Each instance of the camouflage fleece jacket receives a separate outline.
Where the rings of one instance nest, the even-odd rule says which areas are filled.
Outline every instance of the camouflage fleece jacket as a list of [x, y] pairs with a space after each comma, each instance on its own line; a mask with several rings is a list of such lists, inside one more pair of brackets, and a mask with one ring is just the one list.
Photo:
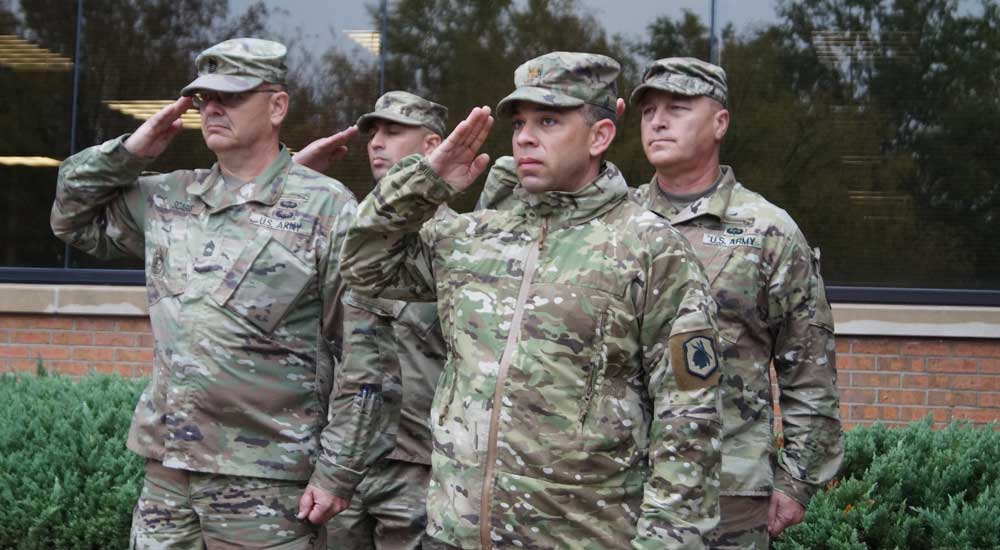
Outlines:
[[161, 175], [139, 175], [149, 161], [131, 154], [123, 147], [124, 136], [73, 155], [62, 163], [51, 218], [54, 234], [76, 247], [99, 257], [144, 256], [151, 326], [155, 342], [152, 379], [139, 399], [128, 438], [128, 447], [143, 456], [162, 461], [166, 467], [231, 475], [304, 480], [312, 474], [327, 413], [333, 370], [341, 348], [340, 282], [338, 253], [347, 227], [357, 207], [352, 195], [342, 184], [292, 162], [286, 148], [262, 174], [236, 191], [228, 191], [216, 164], [211, 170], [183, 170]]
[[[724, 432], [723, 446], [722, 495], [768, 495], [774, 487], [805, 505], [813, 493], [838, 474], [843, 455], [832, 314], [819, 269], [819, 251], [813, 251], [789, 214], [738, 183], [731, 168], [724, 165], [715, 191], [680, 209], [659, 189], [656, 179], [635, 191], [635, 199], [645, 207], [667, 218], [692, 244], [707, 273], [718, 311], [724, 370], [720, 386]], [[775, 445], [770, 366], [772, 360], [777, 378], [784, 445], [779, 453]]]
[[688, 244], [664, 220], [627, 200], [627, 185], [616, 168], [608, 163], [598, 179], [576, 193], [520, 194], [517, 207], [507, 212], [485, 211], [424, 223], [455, 191], [422, 161], [411, 156], [399, 164], [361, 204], [342, 253], [343, 275], [355, 291], [392, 299], [436, 299], [449, 354], [432, 405], [433, 442], [432, 475], [428, 499], [429, 534], [464, 549], [491, 548], [702, 548], [702, 535], [717, 525], [720, 429], [717, 405], [717, 365], [714, 308], [703, 272]]

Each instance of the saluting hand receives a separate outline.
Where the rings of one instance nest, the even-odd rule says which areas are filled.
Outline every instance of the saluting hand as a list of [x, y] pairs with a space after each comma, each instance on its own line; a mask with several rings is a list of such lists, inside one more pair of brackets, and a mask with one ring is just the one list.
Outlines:
[[490, 160], [489, 155], [478, 153], [492, 127], [494, 119], [490, 114], [490, 108], [486, 106], [475, 108], [427, 158], [428, 165], [445, 181], [458, 191], [464, 191], [484, 171]]
[[346, 129], [333, 135], [315, 140], [293, 155], [293, 161], [299, 164], [320, 172], [324, 172], [347, 154], [348, 150], [346, 143], [358, 133], [358, 127], [352, 125]]
[[183, 126], [180, 116], [192, 106], [193, 99], [189, 97], [182, 97], [173, 103], [163, 108], [142, 124], [124, 143], [125, 148], [133, 154], [141, 157], [154, 158], [163, 153], [171, 142], [181, 130]]

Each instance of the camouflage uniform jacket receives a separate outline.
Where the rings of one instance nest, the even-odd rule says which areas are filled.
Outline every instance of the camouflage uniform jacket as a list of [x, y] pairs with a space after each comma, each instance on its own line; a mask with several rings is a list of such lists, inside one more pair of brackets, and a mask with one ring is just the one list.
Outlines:
[[[819, 270], [819, 251], [813, 251], [789, 214], [738, 183], [731, 168], [724, 165], [715, 191], [679, 209], [659, 189], [655, 175], [651, 183], [636, 189], [634, 198], [645, 207], [669, 219], [691, 243], [706, 270], [717, 306], [723, 359], [723, 372], [720, 386], [724, 432], [722, 479], [722, 495], [769, 495], [773, 486], [805, 505], [814, 491], [836, 476], [844, 456], [836, 376], [832, 313]], [[775, 445], [770, 369], [772, 360], [777, 374], [784, 446], [779, 454]]]
[[139, 176], [149, 160], [130, 154], [123, 145], [124, 136], [80, 152], [62, 163], [51, 220], [55, 234], [74, 246], [102, 258], [132, 255], [144, 258], [154, 347], [153, 378], [139, 399], [128, 438], [128, 448], [169, 467], [196, 471], [267, 478], [305, 480], [311, 475], [326, 418], [334, 365], [340, 354], [342, 322], [339, 302], [341, 291], [338, 251], [357, 204], [344, 185], [292, 162], [286, 148], [263, 173], [236, 192], [227, 191], [218, 168]]
[[576, 193], [521, 194], [518, 206], [509, 212], [483, 211], [422, 225], [455, 191], [422, 161], [409, 156], [363, 201], [342, 253], [345, 280], [357, 291], [394, 299], [436, 299], [449, 354], [432, 405], [433, 438], [432, 477], [428, 498], [428, 533], [461, 548], [580, 548], [702, 548], [702, 538], [718, 521], [719, 430], [714, 312], [704, 275], [689, 245], [664, 220], [627, 200], [627, 186], [615, 167], [608, 165], [597, 180]]

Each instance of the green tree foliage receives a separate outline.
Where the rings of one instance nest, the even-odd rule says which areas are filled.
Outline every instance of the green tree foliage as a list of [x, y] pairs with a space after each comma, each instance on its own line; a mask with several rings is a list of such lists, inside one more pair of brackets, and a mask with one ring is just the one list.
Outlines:
[[100, 376], [85, 377], [78, 383], [60, 376], [21, 377], [5, 374], [0, 377], [0, 541], [0, 549], [101, 549], [126, 548], [132, 510], [139, 492], [143, 460], [125, 449], [125, 440], [135, 403], [143, 385], [142, 381]]

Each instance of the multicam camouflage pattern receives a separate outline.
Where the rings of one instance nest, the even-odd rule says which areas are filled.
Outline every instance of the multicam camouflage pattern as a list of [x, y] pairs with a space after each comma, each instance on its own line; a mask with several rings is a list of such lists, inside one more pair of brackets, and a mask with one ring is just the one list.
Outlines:
[[[789, 215], [737, 182], [731, 168], [724, 166], [716, 190], [684, 207], [674, 206], [655, 181], [636, 189], [635, 198], [640, 204], [670, 220], [692, 244], [707, 273], [718, 309], [724, 371], [720, 385], [724, 432], [722, 482], [723, 495], [770, 495], [773, 486], [805, 505], [813, 492], [836, 476], [844, 456], [836, 376], [832, 314], [819, 269], [819, 254], [810, 249], [805, 238]], [[780, 454], [776, 448], [769, 365], [773, 362], [777, 376], [785, 446]], [[776, 477], [771, 462], [776, 458], [778, 466]]]
[[[690, 241], [707, 272], [717, 306], [722, 352], [723, 449], [722, 494], [767, 496], [774, 486], [805, 506], [813, 493], [836, 475], [844, 458], [836, 378], [832, 313], [819, 270], [819, 252], [811, 250], [801, 232], [787, 213], [736, 182], [733, 170], [725, 165], [714, 192], [682, 208], [672, 205], [654, 181], [631, 192], [633, 200], [668, 219]], [[512, 157], [498, 159], [490, 173], [476, 208], [514, 209], [518, 182]], [[778, 378], [785, 445], [781, 454], [776, 450], [769, 365], [773, 359]], [[772, 461], [776, 458], [779, 468], [772, 473]]]
[[707, 545], [713, 550], [768, 550], [770, 546], [770, 537], [768, 529], [768, 519], [770, 498], [762, 496], [728, 496], [722, 495], [720, 499], [721, 520], [719, 527], [707, 535]]
[[405, 550], [421, 550], [427, 524], [426, 499], [430, 473], [430, 465], [387, 459], [380, 461], [370, 468], [359, 486], [348, 508], [337, 515], [328, 522], [328, 550], [369, 550], [382, 549]]
[[374, 111], [360, 116], [356, 123], [360, 131], [365, 132], [369, 131], [375, 119], [383, 119], [411, 126], [422, 126], [441, 136], [445, 136], [445, 120], [448, 114], [447, 108], [418, 96], [404, 91], [392, 91], [383, 95], [377, 100]]
[[326, 550], [325, 530], [297, 518], [298, 502], [306, 482], [208, 474], [165, 468], [158, 461], [146, 462], [144, 483], [134, 512], [129, 547], [133, 550], [167, 550], [181, 548], [280, 548], [288, 550]]
[[293, 163], [285, 148], [261, 175], [238, 188], [227, 188], [217, 164], [210, 170], [182, 170], [167, 174], [139, 176], [149, 160], [131, 155], [118, 138], [76, 154], [62, 163], [50, 222], [56, 235], [76, 247], [99, 257], [144, 256], [154, 348], [153, 376], [137, 405], [128, 439], [129, 448], [170, 468], [273, 479], [306, 480], [313, 471], [322, 429], [326, 422], [334, 365], [340, 355], [342, 324], [340, 298], [342, 292], [338, 252], [357, 203], [341, 183]]
[[577, 107], [586, 104], [602, 107], [614, 113], [618, 96], [616, 80], [620, 72], [619, 62], [603, 55], [572, 52], [552, 52], [525, 62], [516, 69], [514, 77], [516, 89], [497, 104], [497, 114], [508, 117], [515, 102], [524, 101], [557, 108]]
[[673, 57], [657, 60], [647, 67], [642, 78], [642, 83], [633, 90], [629, 102], [636, 107], [643, 94], [648, 90], [653, 89], [685, 96], [707, 96], [726, 106], [728, 91], [726, 72], [720, 67], [691, 57]]
[[182, 96], [189, 96], [200, 90], [209, 90], [223, 92], [241, 92], [250, 90], [265, 82], [282, 85], [286, 84], [287, 72], [286, 60], [287, 50], [285, 46], [276, 42], [251, 38], [239, 38], [225, 41], [201, 52], [195, 60], [199, 76], [181, 91]]
[[520, 547], [539, 548], [702, 548], [702, 536], [717, 523], [719, 448], [716, 372], [701, 370], [690, 358], [696, 342], [705, 346], [701, 366], [716, 364], [714, 309], [701, 268], [689, 246], [664, 220], [627, 201], [627, 187], [616, 168], [608, 163], [597, 181], [574, 193], [519, 194], [517, 207], [505, 212], [485, 211], [424, 223], [455, 192], [417, 157], [409, 157], [396, 166], [362, 204], [341, 256], [344, 277], [355, 290], [383, 298], [437, 301], [449, 354], [432, 406], [434, 446], [428, 508], [428, 533], [440, 541], [467, 549]]

